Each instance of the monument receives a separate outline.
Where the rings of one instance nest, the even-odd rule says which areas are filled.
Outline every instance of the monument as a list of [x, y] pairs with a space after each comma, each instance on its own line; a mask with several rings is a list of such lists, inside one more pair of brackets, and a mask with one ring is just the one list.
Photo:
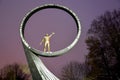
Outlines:
[[[52, 73], [48, 70], [42, 61], [39, 57], [39, 56], [48, 57], [54, 57], [59, 56], [66, 53], [73, 48], [78, 41], [80, 37], [81, 29], [81, 27], [80, 22], [78, 18], [74, 12], [68, 8], [64, 6], [56, 4], [47, 4], [40, 6], [33, 9], [29, 12], [26, 14], [21, 23], [20, 28], [20, 35], [23, 46], [25, 53], [28, 63], [32, 76], [33, 80], [61, 80], [58, 78]], [[50, 8], [60, 9], [66, 12], [70, 15], [72, 16], [72, 17], [75, 21], [77, 28], [77, 34], [73, 42], [68, 46], [63, 49], [58, 51], [52, 52], [52, 54], [49, 54], [50, 52], [49, 42], [48, 41], [45, 45], [45, 47], [44, 51], [41, 51], [36, 49], [29, 45], [25, 39], [24, 34], [24, 30], [27, 22], [32, 15], [37, 12], [44, 9], [47, 9]], [[46, 47], [48, 47], [48, 51], [46, 51]], [[55, 33], [51, 34], [52, 35]], [[47, 33], [46, 35], [48, 35]]]

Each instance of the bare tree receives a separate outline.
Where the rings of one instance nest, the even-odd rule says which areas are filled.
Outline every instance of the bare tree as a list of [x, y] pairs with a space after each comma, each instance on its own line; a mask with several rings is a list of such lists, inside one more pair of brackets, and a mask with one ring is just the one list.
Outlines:
[[79, 62], [70, 62], [70, 63], [64, 66], [61, 72], [62, 76], [61, 74], [61, 80], [83, 80], [83, 79], [85, 75], [85, 65], [83, 64], [77, 63]]
[[14, 63], [16, 64], [8, 65], [4, 67], [0, 70], [0, 80], [31, 80], [30, 77], [31, 79], [30, 74], [28, 70], [25, 71], [26, 68], [27, 70], [26, 66], [22, 67], [24, 66]]

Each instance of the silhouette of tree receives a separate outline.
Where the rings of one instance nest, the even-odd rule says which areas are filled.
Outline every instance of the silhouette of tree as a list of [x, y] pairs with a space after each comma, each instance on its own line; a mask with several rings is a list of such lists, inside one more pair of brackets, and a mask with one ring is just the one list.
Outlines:
[[82, 80], [84, 78], [85, 74], [85, 65], [83, 64], [81, 64], [77, 62], [70, 62], [70, 63], [66, 65], [62, 68], [61, 74], [62, 74], [61, 76], [61, 80]]
[[88, 31], [88, 38], [86, 39], [86, 43], [88, 47], [89, 53], [87, 56], [87, 63], [90, 67], [90, 71], [88, 75], [88, 76], [93, 79], [92, 80], [96, 79], [94, 80], [118, 80], [119, 77], [120, 79], [120, 10], [114, 10], [113, 12], [109, 12], [109, 11], [99, 17], [92, 22], [91, 27]]
[[[16, 64], [8, 65], [4, 67], [0, 70], [0, 80], [31, 80], [30, 77], [31, 79], [30, 74], [28, 70], [27, 66], [20, 65], [15, 63]], [[26, 70], [25, 71], [25, 69], [26, 69]]]

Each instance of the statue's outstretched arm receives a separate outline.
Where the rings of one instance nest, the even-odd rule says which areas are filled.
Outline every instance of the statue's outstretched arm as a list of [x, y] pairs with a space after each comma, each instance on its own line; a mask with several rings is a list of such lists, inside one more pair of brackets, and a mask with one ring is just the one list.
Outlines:
[[51, 38], [55, 33], [53, 31], [50, 35]]

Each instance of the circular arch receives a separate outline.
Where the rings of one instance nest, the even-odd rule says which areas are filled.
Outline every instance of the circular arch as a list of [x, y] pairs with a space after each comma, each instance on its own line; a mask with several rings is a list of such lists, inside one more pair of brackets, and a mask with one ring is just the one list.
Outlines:
[[[78, 18], [74, 12], [68, 8], [64, 6], [56, 4], [47, 4], [40, 6], [33, 9], [25, 15], [25, 16], [22, 21], [20, 25], [20, 35], [23, 45], [24, 45], [30, 50], [34, 53], [40, 56], [48, 57], [52, 57], [59, 56], [67, 52], [74, 47], [76, 43], [77, 43], [79, 38], [80, 38], [81, 31], [81, 27], [80, 22]], [[44, 52], [36, 49], [30, 46], [25, 39], [24, 34], [25, 26], [30, 17], [35, 13], [41, 10], [46, 9], [48, 8], [53, 8], [60, 9], [66, 12], [70, 15], [71, 15], [73, 19], [74, 19], [77, 26], [77, 35], [72, 43], [68, 46], [63, 49], [50, 53], [48, 52]]]

